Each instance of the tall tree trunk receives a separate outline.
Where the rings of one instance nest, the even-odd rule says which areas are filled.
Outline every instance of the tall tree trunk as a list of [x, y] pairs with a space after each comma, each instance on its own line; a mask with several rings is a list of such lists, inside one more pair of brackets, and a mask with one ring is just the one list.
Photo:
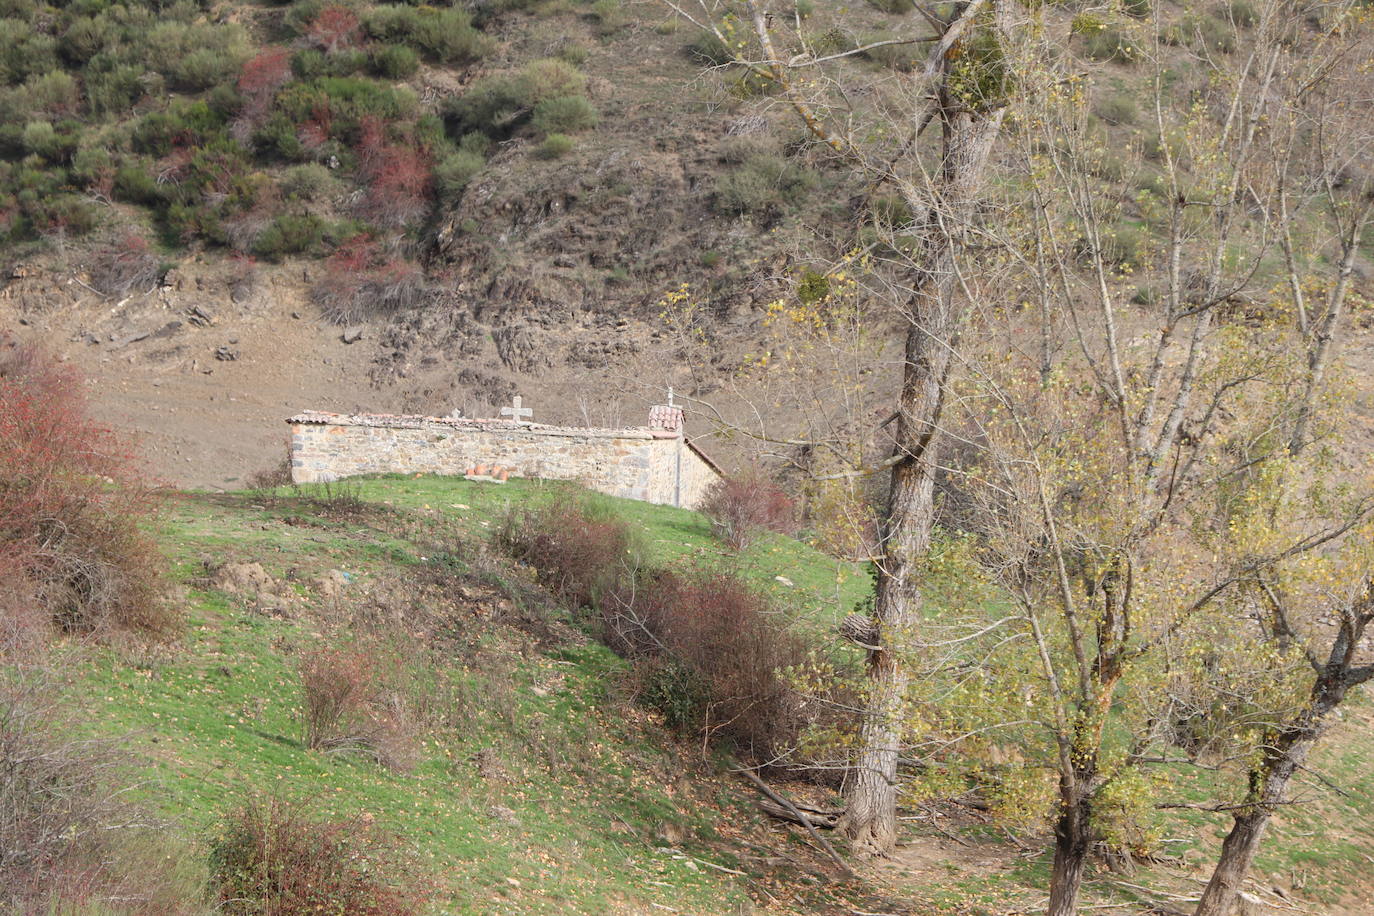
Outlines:
[[1342, 702], [1350, 684], [1347, 665], [1318, 677], [1309, 707], [1290, 725], [1282, 729], [1271, 740], [1260, 763], [1251, 771], [1249, 788], [1245, 804], [1233, 814], [1233, 825], [1224, 842], [1217, 864], [1195, 912], [1195, 916], [1229, 916], [1252, 864], [1270, 819], [1277, 808], [1282, 805], [1291, 777], [1303, 764], [1321, 732], [1328, 714]]
[[1050, 884], [1050, 896], [1047, 916], [1075, 916], [1084, 871], [1091, 845], [1091, 811], [1089, 799], [1085, 790], [1087, 779], [1062, 792], [1066, 802], [1055, 825], [1055, 842]]
[[899, 650], [919, 624], [923, 599], [917, 571], [928, 550], [934, 519], [934, 486], [941, 441], [940, 420], [952, 356], [965, 309], [958, 299], [957, 261], [962, 235], [973, 212], [989, 154], [1001, 127], [1002, 111], [974, 112], [942, 94], [940, 113], [944, 144], [940, 180], [928, 199], [924, 239], [909, 308], [904, 370], [895, 432], [894, 457], [888, 501], [881, 528], [883, 539], [874, 610], [877, 646], [869, 652], [870, 691], [861, 728], [856, 773], [847, 790], [845, 814], [839, 825], [859, 857], [890, 854], [896, 843], [897, 762], [900, 751], [904, 696], [910, 679]]

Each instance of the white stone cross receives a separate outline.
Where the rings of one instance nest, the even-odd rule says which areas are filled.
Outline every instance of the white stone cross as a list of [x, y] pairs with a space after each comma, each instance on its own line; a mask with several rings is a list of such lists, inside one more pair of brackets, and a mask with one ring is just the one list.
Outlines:
[[518, 395], [513, 398], [513, 406], [509, 407], [502, 407], [499, 414], [504, 417], [511, 417], [514, 421], [519, 422], [526, 417], [532, 417], [533, 412], [531, 408], [522, 407], [522, 397]]

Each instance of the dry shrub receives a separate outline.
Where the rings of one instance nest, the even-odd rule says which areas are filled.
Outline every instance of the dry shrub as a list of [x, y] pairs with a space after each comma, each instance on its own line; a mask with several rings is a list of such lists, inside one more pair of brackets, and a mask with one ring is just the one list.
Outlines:
[[406, 670], [396, 654], [377, 644], [349, 644], [319, 647], [305, 655], [299, 667], [304, 706], [305, 742], [310, 749], [330, 751], [357, 751], [367, 753], [388, 768], [404, 772], [414, 767], [418, 753], [417, 728], [405, 698]]
[[543, 585], [574, 607], [596, 607], [600, 597], [615, 589], [634, 566], [637, 551], [629, 526], [611, 512], [602, 509], [590, 500], [573, 495], [562, 495], [549, 503], [535, 508], [510, 511], [498, 532], [498, 540], [516, 558], [534, 567]]
[[266, 498], [272, 496], [277, 489], [292, 485], [291, 460], [289, 453], [271, 466], [261, 469], [250, 474], [247, 482], [249, 490], [255, 498]]
[[113, 298], [123, 297], [134, 291], [152, 289], [162, 274], [160, 259], [153, 253], [147, 240], [131, 230], [125, 232], [117, 239], [94, 248], [89, 255], [87, 269], [90, 285], [101, 294]]
[[405, 869], [393, 845], [380, 838], [359, 819], [329, 821], [314, 818], [297, 805], [279, 798], [251, 801], [230, 816], [211, 846], [211, 861], [223, 913], [250, 916], [296, 916], [300, 914], [348, 914], [352, 916], [405, 916], [423, 911], [426, 900], [419, 882]]
[[718, 570], [681, 573], [664, 571], [606, 597], [601, 606], [607, 641], [620, 654], [638, 660], [645, 700], [663, 712], [670, 726], [731, 744], [737, 753], [756, 761], [768, 761], [793, 745], [802, 724], [797, 696], [787, 681], [783, 670], [804, 663], [806, 649], [766, 598], [733, 572]]
[[0, 911], [19, 913], [51, 913], [86, 912], [175, 914], [197, 912], [194, 879], [181, 875], [162, 834], [124, 800], [124, 763], [115, 746], [105, 741], [67, 737], [74, 729], [67, 713], [55, 700], [57, 686], [39, 671], [19, 675], [11, 670], [0, 679]]
[[90, 420], [79, 377], [35, 350], [0, 339], [0, 567], [7, 585], [0, 593], [0, 615], [5, 630], [11, 632], [40, 623], [73, 633], [105, 638], [128, 633], [160, 637], [173, 631], [178, 621], [175, 612], [158, 598], [161, 555], [139, 525], [152, 511], [152, 495], [136, 479], [129, 454], [118, 437]]
[[746, 547], [765, 531], [789, 534], [796, 530], [796, 517], [794, 500], [762, 474], [750, 473], [743, 475], [719, 479], [707, 491], [700, 510], [711, 522], [714, 533], [734, 549], [738, 550]]
[[322, 308], [327, 319], [339, 324], [345, 324], [373, 316], [412, 307], [420, 303], [428, 290], [422, 269], [417, 265], [386, 252], [375, 240], [364, 236], [352, 240], [339, 248], [324, 264], [322, 278], [312, 290], [312, 297]]

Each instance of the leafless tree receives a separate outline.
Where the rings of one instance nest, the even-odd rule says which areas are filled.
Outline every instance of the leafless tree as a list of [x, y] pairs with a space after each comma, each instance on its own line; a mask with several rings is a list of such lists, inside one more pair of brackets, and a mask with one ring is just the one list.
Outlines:
[[[917, 3], [911, 35], [833, 53], [819, 52], [799, 17], [777, 15], [760, 2], [723, 0], [667, 1], [682, 15], [715, 36], [739, 66], [775, 87], [811, 134], [872, 186], [890, 188], [911, 212], [910, 245], [894, 250], [887, 289], [903, 342], [902, 373], [896, 410], [887, 425], [891, 438], [890, 454], [862, 473], [888, 472], [887, 504], [879, 514], [878, 580], [868, 667], [871, 676], [853, 778], [848, 787], [842, 828], [859, 856], [888, 854], [896, 844], [897, 773], [908, 672], [901, 660], [901, 640], [919, 624], [923, 598], [916, 568], [929, 547], [935, 511], [935, 481], [941, 448], [941, 422], [956, 344], [968, 304], [959, 278], [989, 162], [1001, 131], [1012, 82], [1011, 64], [1003, 48], [1007, 35], [1024, 25], [1026, 10], [1006, 0], [970, 0], [954, 4], [943, 16], [936, 4]], [[930, 50], [918, 74], [902, 83], [889, 104], [855, 103], [852, 83], [835, 66], [877, 45], [929, 44]]]

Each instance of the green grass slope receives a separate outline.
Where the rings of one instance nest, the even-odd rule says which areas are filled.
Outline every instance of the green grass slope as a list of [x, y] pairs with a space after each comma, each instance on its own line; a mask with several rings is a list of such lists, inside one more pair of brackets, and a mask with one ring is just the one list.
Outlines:
[[[97, 733], [126, 735], [129, 750], [148, 767], [137, 794], [199, 838], [210, 838], [223, 815], [254, 793], [278, 793], [308, 802], [320, 815], [363, 818], [398, 836], [436, 885], [436, 911], [466, 913], [745, 912], [757, 898], [804, 893], [824, 912], [826, 892], [809, 890], [818, 879], [801, 868], [768, 866], [770, 833], [752, 810], [753, 800], [695, 748], [682, 746], [620, 692], [622, 660], [562, 621], [562, 637], [540, 639], [496, 621], [513, 604], [499, 586], [501, 576], [519, 574], [482, 557], [485, 535], [511, 503], [547, 499], [553, 489], [526, 482], [498, 486], [437, 479], [381, 479], [324, 500], [188, 494], [172, 501], [161, 535], [188, 608], [188, 631], [179, 645], [127, 655], [109, 649], [76, 658], [80, 701]], [[360, 756], [311, 752], [304, 747], [296, 658], [328, 635], [356, 603], [385, 602], [383, 591], [437, 562], [471, 571], [471, 613], [478, 624], [465, 632], [461, 656], [437, 660], [432, 695], [444, 708], [441, 726], [428, 731], [414, 772], [395, 774]], [[759, 546], [747, 562], [762, 581], [787, 571], [809, 615], [860, 587], [863, 579], [798, 543], [780, 540]], [[658, 561], [710, 558], [717, 549], [702, 518], [692, 513], [624, 503]], [[226, 563], [259, 563], [282, 587], [266, 609], [256, 597], [216, 590], [205, 570]], [[311, 581], [331, 570], [345, 571], [351, 581], [337, 597], [321, 598]], [[396, 638], [412, 639], [401, 620]]]
[[[160, 536], [189, 617], [185, 635], [174, 645], [145, 649], [69, 649], [75, 696], [94, 734], [121, 736], [143, 773], [133, 793], [182, 828], [198, 857], [228, 813], [249, 797], [275, 793], [306, 802], [321, 815], [365, 820], [398, 837], [409, 860], [432, 880], [435, 913], [801, 913], [1008, 914], [1034, 911], [1049, 875], [1046, 837], [1008, 835], [960, 806], [919, 806], [908, 812], [905, 843], [893, 861], [868, 868], [863, 883], [840, 883], [802, 833], [759, 815], [752, 791], [724, 771], [729, 762], [675, 737], [635, 703], [625, 663], [587, 635], [573, 614], [546, 602], [524, 572], [490, 550], [491, 534], [510, 510], [557, 497], [569, 487], [526, 480], [497, 485], [428, 477], [388, 477], [349, 482], [305, 496], [257, 493], [177, 495], [162, 517]], [[1277, 887], [1317, 913], [1358, 914], [1374, 846], [1368, 811], [1374, 810], [1374, 733], [1367, 705], [1359, 705], [1315, 758], [1311, 776], [1276, 823], [1258, 864], [1257, 887]], [[306, 749], [297, 667], [300, 656], [363, 618], [390, 621], [397, 647], [425, 663], [430, 713], [414, 770], [393, 772], [362, 756]], [[786, 537], [762, 540], [738, 558], [728, 557], [696, 513], [603, 498], [637, 530], [651, 563], [663, 566], [735, 562], [821, 643], [869, 587], [863, 571]], [[1161, 812], [1161, 837], [1169, 860], [1125, 875], [1097, 867], [1086, 888], [1093, 906], [1123, 908], [1196, 894], [1226, 825], [1224, 816], [1186, 809]], [[457, 616], [409, 616], [417, 593], [406, 591], [440, 568]], [[1226, 773], [1190, 768], [1167, 775], [1179, 800], [1212, 803]], [[263, 592], [233, 593], [208, 571], [228, 563], [259, 563], [274, 581]], [[334, 594], [319, 583], [330, 572], [348, 583]], [[790, 790], [824, 802], [822, 790], [798, 785]]]

